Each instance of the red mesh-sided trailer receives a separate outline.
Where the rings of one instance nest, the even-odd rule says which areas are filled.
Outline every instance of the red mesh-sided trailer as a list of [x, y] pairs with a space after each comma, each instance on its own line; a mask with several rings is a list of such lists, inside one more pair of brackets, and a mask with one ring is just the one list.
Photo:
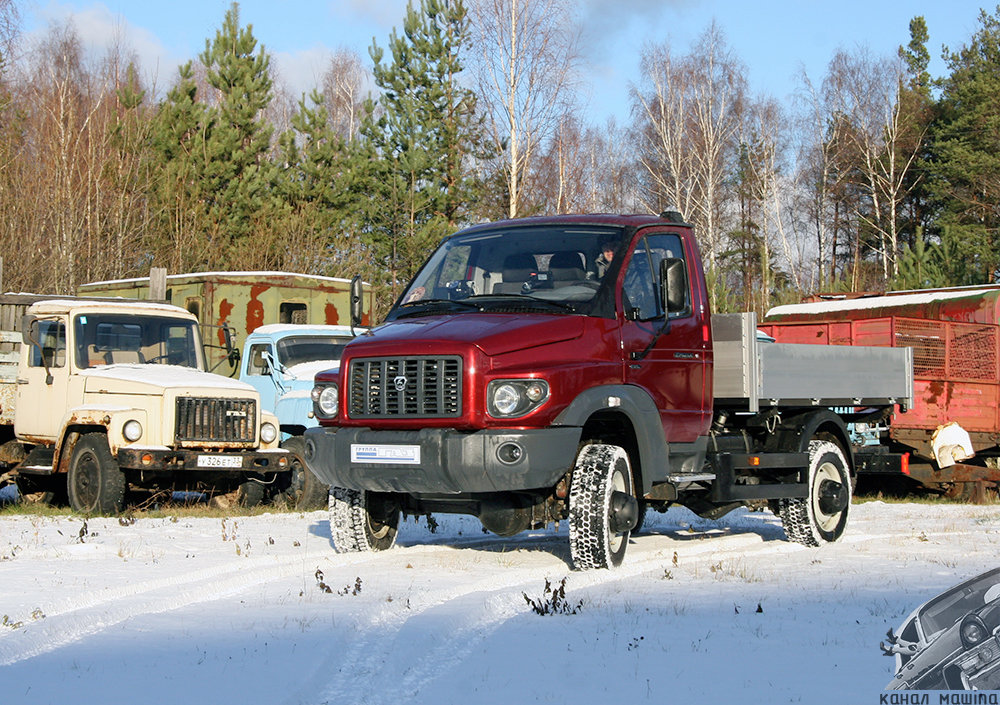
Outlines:
[[954, 421], [969, 432], [976, 452], [985, 451], [994, 456], [1000, 437], [1000, 302], [1000, 287], [982, 287], [974, 289], [936, 290], [817, 302], [776, 307], [769, 312], [760, 328], [779, 342], [820, 344], [910, 347], [914, 349], [914, 403], [907, 413], [896, 413], [891, 421], [890, 436], [895, 441], [911, 448], [919, 456], [930, 460], [930, 436], [941, 425]]

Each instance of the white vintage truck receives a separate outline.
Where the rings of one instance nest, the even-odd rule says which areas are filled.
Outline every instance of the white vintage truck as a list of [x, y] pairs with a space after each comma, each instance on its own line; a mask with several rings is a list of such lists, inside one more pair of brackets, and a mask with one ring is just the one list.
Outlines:
[[128, 488], [235, 491], [250, 505], [264, 496], [267, 486], [289, 471], [288, 452], [279, 447], [279, 425], [274, 415], [261, 409], [259, 394], [247, 384], [207, 372], [197, 318], [183, 309], [168, 304], [10, 294], [0, 296], [0, 484], [14, 481], [23, 497], [40, 501], [67, 501], [75, 511], [86, 513], [118, 513], [124, 506]]

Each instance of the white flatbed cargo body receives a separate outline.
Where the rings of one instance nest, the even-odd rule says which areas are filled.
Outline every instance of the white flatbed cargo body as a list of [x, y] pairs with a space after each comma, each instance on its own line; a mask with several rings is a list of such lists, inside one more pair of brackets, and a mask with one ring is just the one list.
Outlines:
[[790, 344], [781, 344], [759, 339], [755, 313], [713, 314], [712, 319], [714, 355], [714, 395], [716, 407], [756, 412], [762, 409], [786, 407], [860, 407], [898, 405], [905, 410], [913, 400], [913, 349], [907, 348], [867, 347]]

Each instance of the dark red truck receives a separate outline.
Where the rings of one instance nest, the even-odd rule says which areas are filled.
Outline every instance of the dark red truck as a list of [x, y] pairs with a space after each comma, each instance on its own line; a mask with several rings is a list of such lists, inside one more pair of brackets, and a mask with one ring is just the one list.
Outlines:
[[675, 212], [658, 216], [582, 215], [524, 219], [474, 226], [446, 238], [413, 279], [383, 323], [346, 346], [339, 372], [317, 374], [313, 407], [322, 426], [306, 432], [306, 464], [330, 489], [331, 532], [337, 551], [382, 550], [393, 545], [400, 514], [460, 513], [478, 516], [485, 528], [503, 537], [565, 519], [575, 568], [618, 566], [647, 507], [661, 509], [678, 502], [707, 517], [717, 517], [745, 503], [767, 501], [780, 518], [790, 539], [809, 545], [838, 540], [847, 525], [854, 463], [846, 423], [885, 416], [912, 395], [912, 353], [906, 349], [772, 344], [759, 339], [753, 314], [711, 316], [700, 255], [692, 230]]

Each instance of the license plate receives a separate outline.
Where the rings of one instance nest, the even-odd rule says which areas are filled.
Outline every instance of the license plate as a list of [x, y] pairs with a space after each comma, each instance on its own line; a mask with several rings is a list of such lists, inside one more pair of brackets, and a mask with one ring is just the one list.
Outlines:
[[351, 462], [360, 463], [420, 465], [420, 445], [373, 445], [351, 444]]
[[229, 455], [199, 455], [197, 458], [197, 466], [204, 468], [242, 468], [242, 457]]

